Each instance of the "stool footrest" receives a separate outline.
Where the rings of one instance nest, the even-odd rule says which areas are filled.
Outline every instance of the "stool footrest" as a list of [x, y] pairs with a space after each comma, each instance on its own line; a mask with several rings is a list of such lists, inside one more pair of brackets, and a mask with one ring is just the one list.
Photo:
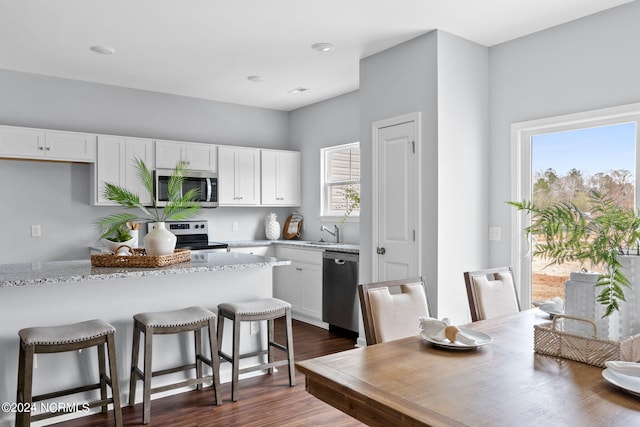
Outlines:
[[200, 384], [203, 384], [207, 382], [214, 382], [214, 377], [211, 375], [198, 378], [188, 379], [183, 381], [153, 388], [151, 390], [151, 394], [157, 393], [161, 392], [175, 389], [181, 387], [192, 386]]
[[113, 398], [104, 399], [88, 402], [83, 402], [75, 409], [71, 410], [66, 408], [66, 405], [64, 409], [60, 409], [56, 411], [48, 412], [37, 414], [31, 416], [31, 421], [37, 421], [50, 418], [64, 414], [67, 414], [77, 412], [86, 408], [91, 408], [98, 407], [114, 403]]
[[277, 361], [269, 363], [263, 363], [259, 365], [247, 367], [245, 368], [239, 369], [239, 374], [256, 371], [259, 370], [264, 370], [283, 365], [288, 364], [288, 360], [280, 360], [282, 361]]
[[100, 382], [95, 384], [81, 386], [44, 394], [32, 396], [32, 401], [34, 402], [52, 399], [57, 397], [89, 391], [101, 388], [100, 387]]

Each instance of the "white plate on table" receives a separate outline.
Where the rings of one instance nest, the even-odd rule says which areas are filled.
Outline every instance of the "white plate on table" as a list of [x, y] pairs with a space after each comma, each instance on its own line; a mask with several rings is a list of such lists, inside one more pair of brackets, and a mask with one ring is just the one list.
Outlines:
[[540, 301], [536, 301], [531, 304], [537, 307], [542, 311], [552, 317], [558, 315], [564, 314], [564, 310], [556, 304], [548, 302]]
[[628, 392], [637, 396], [640, 396], [640, 378], [633, 376], [622, 374], [614, 371], [608, 368], [607, 368], [602, 371], [602, 375], [605, 380], [614, 385]]
[[476, 348], [488, 344], [492, 342], [492, 337], [481, 332], [465, 328], [459, 328], [461, 332], [465, 333], [466, 335], [475, 340], [475, 344], [469, 345], [458, 342], [452, 342], [445, 338], [442, 340], [430, 337], [424, 331], [420, 332], [423, 339], [437, 346], [450, 349], [461, 350], [467, 350]]

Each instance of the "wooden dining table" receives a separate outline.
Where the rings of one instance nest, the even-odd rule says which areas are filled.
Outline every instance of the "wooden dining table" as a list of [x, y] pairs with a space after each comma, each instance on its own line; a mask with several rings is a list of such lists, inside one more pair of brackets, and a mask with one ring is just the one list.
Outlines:
[[475, 322], [464, 327], [490, 335], [492, 343], [471, 349], [457, 350], [439, 347], [418, 336], [350, 350], [300, 362], [295, 367], [305, 375], [306, 389], [312, 395], [369, 425], [378, 426], [572, 426], [640, 426], [640, 398], [609, 383], [602, 377], [602, 368], [564, 359], [534, 353], [533, 325], [550, 321], [547, 314], [533, 308], [511, 316]]

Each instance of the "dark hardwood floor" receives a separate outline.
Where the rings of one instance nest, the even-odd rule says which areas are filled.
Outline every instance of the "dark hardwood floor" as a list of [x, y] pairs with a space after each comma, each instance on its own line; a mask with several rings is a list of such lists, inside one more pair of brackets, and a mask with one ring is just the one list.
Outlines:
[[[219, 406], [213, 405], [213, 392], [208, 386], [201, 391], [196, 390], [158, 399], [152, 400], [150, 425], [180, 427], [211, 426], [336, 426], [340, 427], [363, 426], [358, 421], [313, 397], [305, 391], [303, 374], [296, 372], [296, 387], [289, 387], [286, 366], [282, 366], [274, 375], [263, 375], [246, 379], [240, 381], [238, 401], [232, 402], [230, 398], [231, 392], [230, 383], [221, 384], [223, 403]], [[293, 321], [295, 361], [300, 361], [353, 348], [355, 344], [355, 340], [297, 321]], [[111, 410], [107, 415], [97, 414], [57, 424], [66, 427], [91, 427], [114, 426]], [[123, 407], [124, 426], [142, 425], [142, 406], [140, 402], [133, 407]], [[278, 323], [276, 327], [277, 342], [283, 342], [282, 324]]]

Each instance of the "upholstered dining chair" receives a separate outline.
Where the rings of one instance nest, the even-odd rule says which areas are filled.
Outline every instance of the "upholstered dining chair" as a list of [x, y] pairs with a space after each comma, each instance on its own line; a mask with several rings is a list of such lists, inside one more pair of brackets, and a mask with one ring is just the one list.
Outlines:
[[512, 271], [512, 267], [501, 267], [489, 269], [465, 272], [464, 276], [471, 316], [473, 322], [506, 315], [520, 311], [520, 307]]
[[358, 285], [358, 289], [367, 345], [371, 345], [415, 335], [420, 334], [419, 317], [430, 315], [427, 302], [425, 280], [423, 276], [409, 279], [396, 280]]

